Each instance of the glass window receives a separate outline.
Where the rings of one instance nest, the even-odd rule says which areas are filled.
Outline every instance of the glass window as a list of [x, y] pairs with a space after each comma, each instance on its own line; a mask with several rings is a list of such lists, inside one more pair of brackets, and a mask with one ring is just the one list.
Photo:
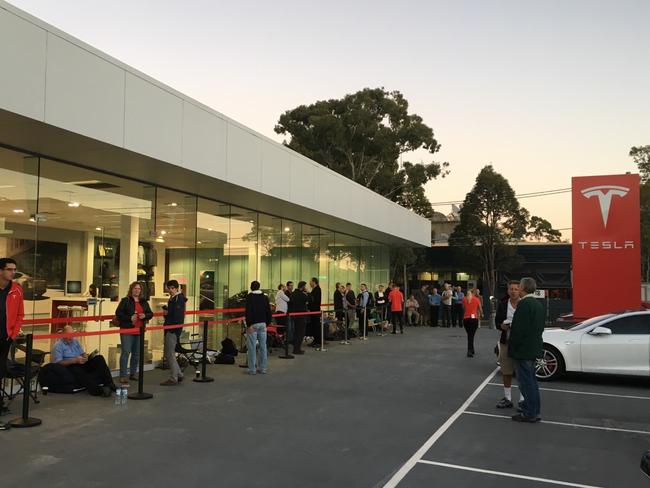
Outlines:
[[609, 328], [613, 334], [635, 335], [642, 334], [650, 334], [650, 314], [641, 314], [637, 315], [631, 315], [619, 318], [603, 325], [604, 327]]

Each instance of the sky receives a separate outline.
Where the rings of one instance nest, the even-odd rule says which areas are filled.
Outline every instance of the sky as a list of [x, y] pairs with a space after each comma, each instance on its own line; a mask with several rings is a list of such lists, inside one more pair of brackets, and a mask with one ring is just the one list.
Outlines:
[[[650, 0], [473, 0], [331, 1], [110, 0], [11, 0], [12, 4], [28, 12], [265, 135], [281, 142], [284, 138], [272, 131], [281, 113], [299, 105], [343, 96], [369, 86], [401, 91], [410, 103], [410, 111], [421, 115], [442, 147], [434, 157], [422, 151], [407, 156], [412, 162], [449, 161], [451, 175], [429, 182], [425, 191], [437, 210], [447, 214], [451, 207], [434, 203], [463, 200], [483, 165], [490, 164], [507, 178], [517, 194], [571, 187], [571, 176], [624, 173], [637, 170], [628, 154], [630, 146], [650, 144]], [[522, 205], [560, 229], [571, 228], [570, 193], [521, 200]]]

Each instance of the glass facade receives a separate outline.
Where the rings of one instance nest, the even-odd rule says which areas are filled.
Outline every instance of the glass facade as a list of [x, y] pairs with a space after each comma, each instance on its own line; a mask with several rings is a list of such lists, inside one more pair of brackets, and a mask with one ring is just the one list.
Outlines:
[[[356, 290], [360, 283], [366, 283], [372, 291], [380, 284], [387, 284], [389, 272], [389, 250], [380, 244], [314, 226], [77, 166], [0, 147], [0, 256], [14, 258], [18, 263], [17, 280], [24, 288], [26, 318], [86, 315], [111, 315], [132, 281], [140, 282], [155, 312], [167, 301], [163, 284], [170, 279], [178, 280], [188, 299], [187, 310], [206, 310], [242, 307], [251, 280], [258, 279], [272, 301], [278, 284], [290, 280], [296, 282], [318, 276], [323, 292], [323, 303], [331, 303], [335, 282], [351, 283]], [[114, 370], [119, 358], [119, 335], [85, 337], [82, 343], [87, 350], [99, 349]], [[157, 361], [162, 357], [163, 342], [162, 331], [147, 335], [147, 362]], [[238, 343], [241, 331], [238, 325], [211, 328], [210, 342], [215, 348], [225, 335], [230, 335]], [[109, 321], [74, 323], [76, 329], [95, 330], [109, 328]], [[57, 331], [61, 325], [47, 324], [23, 328], [26, 332]], [[97, 299], [88, 296], [91, 284], [97, 291]], [[47, 350], [52, 345], [43, 343], [35, 346]], [[187, 322], [197, 321], [200, 316], [188, 316]], [[236, 315], [218, 313], [217, 318]], [[189, 334], [199, 332], [185, 329]]]

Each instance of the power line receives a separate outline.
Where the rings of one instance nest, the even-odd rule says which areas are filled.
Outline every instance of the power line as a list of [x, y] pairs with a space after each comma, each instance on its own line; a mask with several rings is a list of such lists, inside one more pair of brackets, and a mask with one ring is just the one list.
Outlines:
[[[571, 192], [571, 188], [560, 188], [562, 189], [547, 190], [535, 192], [518, 194], [514, 196], [521, 199], [555, 195]], [[460, 204], [464, 203], [464, 199], [462, 200], [439, 202], [432, 202], [432, 206], [441, 205], [445, 205]]]

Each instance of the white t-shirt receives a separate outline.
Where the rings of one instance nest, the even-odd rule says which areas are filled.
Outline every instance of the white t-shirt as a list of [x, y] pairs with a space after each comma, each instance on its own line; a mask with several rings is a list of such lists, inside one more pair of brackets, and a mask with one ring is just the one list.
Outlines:
[[512, 304], [510, 299], [509, 298], [507, 305], [507, 312], [506, 321], [510, 322], [511, 324], [516, 308]]
[[451, 305], [452, 304], [452, 300], [453, 292], [450, 290], [446, 290], [443, 292], [442, 299], [443, 304], [447, 305]]

